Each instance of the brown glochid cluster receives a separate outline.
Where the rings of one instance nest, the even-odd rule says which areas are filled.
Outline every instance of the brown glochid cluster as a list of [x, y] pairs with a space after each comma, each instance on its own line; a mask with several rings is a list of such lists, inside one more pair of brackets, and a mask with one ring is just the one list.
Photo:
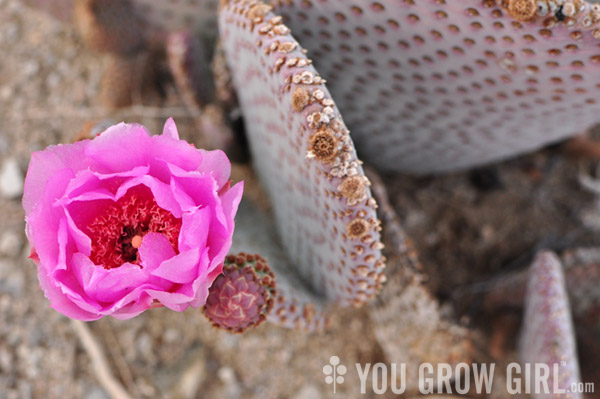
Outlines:
[[300, 87], [296, 88], [292, 94], [292, 105], [295, 110], [299, 112], [303, 110], [309, 103], [310, 99], [310, 95], [306, 89]]
[[308, 151], [317, 159], [325, 163], [332, 162], [336, 157], [338, 150], [338, 141], [333, 132], [326, 128], [321, 128], [310, 138]]
[[364, 219], [360, 218], [356, 218], [350, 222], [347, 226], [346, 231], [348, 238], [353, 239], [357, 239], [362, 237], [368, 232], [370, 228], [370, 224]]
[[263, 3], [260, 3], [255, 5], [250, 8], [247, 14], [247, 16], [250, 20], [254, 20], [258, 18], [263, 18], [267, 13], [271, 11], [272, 7], [268, 5]]
[[363, 200], [367, 197], [366, 191], [366, 187], [369, 183], [368, 179], [364, 176], [360, 175], [353, 175], [345, 178], [342, 182], [337, 188], [342, 196], [348, 200], [349, 205], [353, 205]]
[[508, 0], [508, 10], [510, 15], [517, 20], [523, 22], [527, 22], [531, 21], [535, 18], [537, 11], [537, 5], [535, 0]]

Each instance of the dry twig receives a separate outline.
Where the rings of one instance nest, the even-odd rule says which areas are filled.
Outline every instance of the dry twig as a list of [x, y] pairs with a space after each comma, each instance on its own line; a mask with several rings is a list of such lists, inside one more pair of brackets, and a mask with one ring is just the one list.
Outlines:
[[87, 325], [83, 322], [76, 320], [72, 320], [73, 327], [83, 347], [89, 356], [98, 381], [107, 392], [115, 399], [133, 399], [130, 395], [112, 374], [106, 357], [100, 345], [91, 332]]

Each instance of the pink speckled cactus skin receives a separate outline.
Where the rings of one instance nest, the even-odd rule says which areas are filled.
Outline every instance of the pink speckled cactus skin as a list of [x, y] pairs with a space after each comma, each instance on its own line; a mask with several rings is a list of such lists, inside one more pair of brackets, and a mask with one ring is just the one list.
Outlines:
[[232, 253], [255, 251], [261, 254], [267, 261], [276, 278], [276, 294], [272, 310], [267, 316], [267, 321], [283, 327], [308, 331], [322, 331], [328, 326], [328, 310], [324, 299], [314, 293], [299, 277], [294, 271], [293, 261], [286, 253], [280, 242], [271, 217], [247, 200], [241, 203], [236, 219], [236, 229], [231, 250]]
[[347, 130], [335, 105], [310, 61], [278, 17], [270, 12], [270, 7], [258, 2], [234, 1], [224, 5], [220, 14], [221, 40], [235, 86], [245, 88], [237, 93], [244, 115], [255, 167], [264, 184], [273, 206], [275, 219], [283, 245], [297, 274], [311, 286], [313, 291], [326, 300], [345, 306], [351, 305], [358, 306], [373, 299], [385, 279], [383, 272], [384, 262], [380, 250], [379, 233], [380, 227], [375, 210], [376, 204], [368, 189], [368, 180], [364, 175]]
[[[543, 363], [551, 367], [555, 364], [559, 364], [559, 369], [557, 386], [561, 389], [569, 390], [573, 383], [580, 383], [579, 367], [568, 296], [566, 292], [564, 276], [560, 261], [556, 255], [550, 252], [540, 252], [534, 261], [530, 269], [527, 289], [523, 327], [521, 335], [520, 350], [522, 363]], [[550, 393], [539, 393], [535, 395], [536, 399], [564, 398], [573, 399], [580, 399], [582, 394], [567, 392], [561, 395]], [[551, 390], [555, 384], [553, 371], [548, 382]]]
[[[316, 0], [276, 0], [274, 4], [275, 12], [281, 15], [303, 47], [308, 49], [317, 69], [328, 81], [328, 86], [350, 128], [360, 156], [381, 170], [420, 173], [441, 172], [471, 167], [526, 152], [580, 133], [599, 121], [600, 101], [598, 90], [600, 86], [600, 5], [578, 0], [469, 0], [465, 1], [405, 0], [380, 1], [362, 0], [343, 2]], [[518, 7], [530, 7], [532, 13], [524, 16], [515, 12]]]

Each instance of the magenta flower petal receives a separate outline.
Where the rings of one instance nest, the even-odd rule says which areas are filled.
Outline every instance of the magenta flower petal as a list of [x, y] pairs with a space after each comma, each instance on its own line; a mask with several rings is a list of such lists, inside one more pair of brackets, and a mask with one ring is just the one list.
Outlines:
[[174, 121], [172, 117], [169, 117], [165, 123], [162, 134], [175, 140], [179, 140], [179, 136], [177, 128]]
[[231, 170], [230, 162], [224, 152], [219, 150], [210, 151], [200, 150], [203, 156], [203, 160], [201, 165], [199, 171], [203, 173], [208, 173], [212, 175], [217, 182], [218, 186], [221, 187], [228, 181]]
[[176, 181], [179, 187], [181, 187], [190, 195], [194, 198], [196, 206], [206, 206], [214, 204], [216, 198], [214, 194], [219, 191], [219, 187], [215, 179], [209, 174], [203, 174], [199, 172], [188, 172], [174, 164], [167, 163], [168, 170], [172, 176], [171, 179]]
[[51, 146], [44, 150], [32, 153], [30, 162], [24, 186], [23, 200], [23, 204], [26, 214], [30, 214], [41, 200], [48, 180], [61, 170], [81, 170], [87, 168], [83, 154], [86, 145], [82, 142], [79, 142], [72, 145], [63, 145]]
[[115, 269], [105, 269], [93, 264], [88, 257], [78, 253], [73, 258], [73, 263], [76, 267], [78, 280], [87, 296], [99, 302], [108, 303], [113, 302], [122, 298], [141, 284], [147, 280], [147, 273], [142, 270], [138, 265], [127, 263], [120, 267]]
[[143, 185], [147, 187], [151, 190], [155, 200], [160, 207], [169, 211], [177, 217], [181, 217], [181, 207], [173, 195], [170, 186], [153, 177], [148, 175], [138, 177], [134, 178], [124, 183], [118, 190], [115, 199], [121, 198], [131, 188], [139, 185]]
[[198, 273], [198, 264], [200, 257], [199, 250], [198, 248], [194, 248], [181, 253], [162, 262], [156, 269], [151, 271], [152, 275], [177, 283], [185, 284], [193, 281]]
[[147, 233], [143, 239], [139, 251], [142, 266], [150, 273], [159, 267], [162, 262], [175, 256], [176, 254], [170, 242], [164, 235], [156, 233]]
[[106, 174], [92, 171], [93, 170], [83, 170], [78, 172], [76, 177], [70, 181], [66, 191], [66, 198], [75, 198], [83, 194], [99, 191], [106, 191], [115, 194], [116, 188], [120, 186], [120, 182], [127, 178], [142, 176], [148, 174], [149, 170], [149, 166], [140, 166], [124, 172], [110, 173]]
[[171, 179], [170, 184], [171, 191], [178, 204], [180, 205], [183, 212], [188, 212], [192, 210], [197, 207], [196, 203], [192, 197], [186, 191], [177, 181], [176, 179]]
[[34, 247], [41, 262], [47, 265], [50, 272], [55, 269], [58, 256], [59, 248], [57, 238], [57, 233], [59, 226], [59, 220], [63, 215], [60, 209], [53, 206], [52, 205], [56, 198], [60, 197], [64, 191], [69, 179], [75, 177], [71, 169], [64, 169], [56, 172], [49, 180], [45, 191], [37, 206], [30, 212], [26, 214], [26, 231], [31, 241], [36, 243]]
[[108, 173], [121, 172], [130, 170], [138, 166], [146, 165], [148, 162], [148, 156], [151, 139], [148, 132], [145, 127], [137, 124], [130, 124], [120, 123], [110, 127], [100, 135], [89, 142], [85, 150], [86, 157], [94, 161], [97, 165], [97, 167], [104, 168], [103, 172]]
[[23, 203], [26, 213], [26, 231], [32, 247], [32, 258], [36, 261], [40, 284], [53, 308], [70, 317], [85, 320], [95, 320], [107, 315], [122, 319], [134, 317], [149, 308], [162, 305], [178, 311], [203, 305], [213, 281], [221, 271], [225, 255], [231, 244], [235, 213], [242, 194], [242, 184], [229, 187], [230, 163], [222, 152], [198, 150], [188, 143], [180, 140], [173, 119], [168, 119], [161, 136], [151, 136], [143, 126], [123, 124], [113, 126], [97, 137], [70, 145], [54, 146], [33, 154], [26, 180]]
[[206, 247], [209, 232], [212, 221], [211, 210], [207, 207], [202, 208], [198, 208], [190, 212], [184, 213], [182, 217], [182, 233], [179, 238], [179, 249], [182, 251], [192, 248], [202, 248]]
[[229, 225], [230, 231], [233, 231], [234, 226], [233, 225], [234, 217], [237, 212], [240, 203], [242, 198], [244, 183], [240, 182], [232, 187], [226, 192], [222, 196], [222, 201], [223, 211], [225, 218], [231, 225]]
[[190, 301], [190, 297], [184, 294], [178, 293], [169, 293], [164, 291], [154, 290], [148, 290], [148, 295], [172, 310], [179, 311], [184, 311], [189, 305]]
[[100, 315], [86, 311], [76, 303], [69, 297], [63, 293], [59, 287], [55, 283], [53, 276], [49, 275], [43, 268], [38, 267], [38, 279], [46, 297], [50, 302], [51, 307], [65, 315], [72, 318], [87, 321], [96, 320], [102, 317]]
[[67, 211], [65, 214], [66, 222], [67, 220], [68, 233], [72, 239], [76, 247], [77, 252], [79, 252], [89, 256], [91, 252], [91, 239], [76, 225], [71, 216]]

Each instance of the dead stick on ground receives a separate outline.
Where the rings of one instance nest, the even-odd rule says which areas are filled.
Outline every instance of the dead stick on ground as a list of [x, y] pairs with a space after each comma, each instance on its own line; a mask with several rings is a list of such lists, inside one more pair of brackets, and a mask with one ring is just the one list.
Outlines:
[[101, 330], [100, 333], [108, 349], [108, 354], [111, 356], [119, 374], [126, 387], [131, 392], [140, 397], [139, 391], [135, 383], [132, 371], [129, 366], [123, 355], [121, 346], [113, 330], [108, 321], [105, 319], [98, 322], [98, 326]]
[[73, 327], [85, 350], [90, 358], [98, 381], [114, 399], [133, 399], [122, 385], [117, 380], [112, 374], [107, 360], [101, 347], [86, 324], [80, 321], [72, 320]]

